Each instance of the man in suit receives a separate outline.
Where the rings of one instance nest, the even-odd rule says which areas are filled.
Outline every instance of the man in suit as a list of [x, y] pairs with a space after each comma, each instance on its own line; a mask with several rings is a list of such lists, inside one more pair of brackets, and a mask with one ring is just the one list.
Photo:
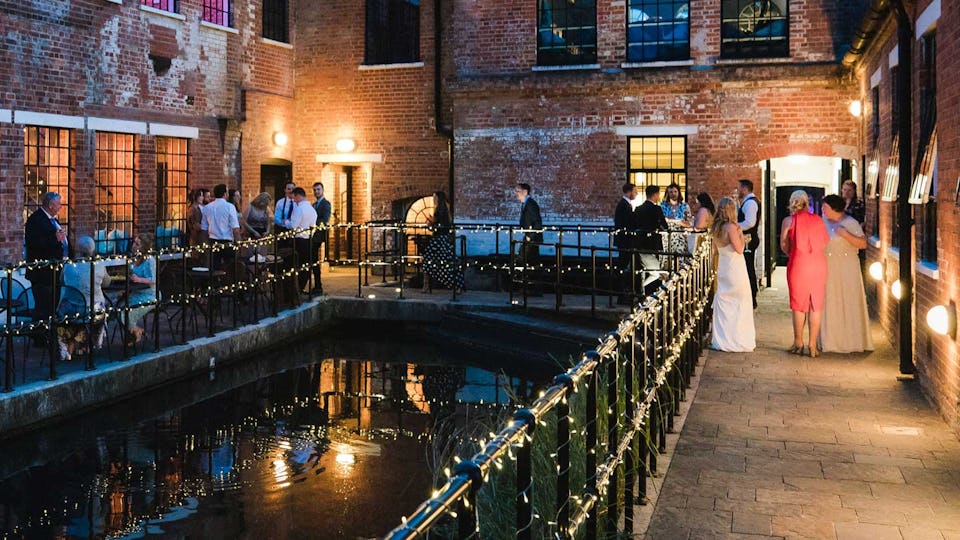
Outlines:
[[[288, 181], [285, 185], [285, 194], [284, 198], [278, 200], [275, 206], [274, 221], [274, 232], [279, 234], [287, 231], [289, 229], [283, 223], [291, 219], [293, 211], [297, 204], [294, 198], [293, 191], [296, 187], [296, 184]], [[289, 238], [285, 238], [277, 241], [278, 247], [293, 247], [293, 241]]]
[[[69, 247], [66, 231], [59, 223], [57, 216], [62, 206], [61, 196], [53, 191], [42, 194], [39, 208], [29, 216], [24, 227], [26, 256], [28, 262], [49, 261], [59, 261], [69, 256]], [[58, 272], [54, 269], [49, 267], [27, 269], [26, 276], [31, 283], [35, 304], [35, 311], [38, 319], [53, 316], [58, 303], [59, 289], [56, 285]]]
[[[325, 248], [328, 238], [328, 229], [322, 229], [315, 232], [312, 239], [313, 243], [312, 249], [315, 255], [318, 255], [313, 262], [313, 288], [311, 292], [315, 294], [323, 294], [321, 278], [321, 264], [325, 259]], [[316, 221], [316, 225], [324, 227], [328, 226], [331, 218], [331, 205], [329, 201], [324, 198], [324, 188], [322, 182], [315, 182], [313, 185], [313, 192], [316, 198], [313, 207], [317, 215]]]
[[759, 232], [762, 214], [760, 202], [755, 196], [753, 182], [747, 179], [740, 179], [737, 190], [741, 202], [738, 211], [738, 221], [747, 242], [743, 255], [746, 261], [748, 277], [750, 281], [754, 310], [757, 306], [756, 298], [758, 289], [755, 260], [755, 253], [760, 244]]
[[660, 204], [660, 188], [655, 185], [650, 185], [645, 188], [646, 201], [636, 209], [636, 225], [638, 232], [636, 243], [636, 248], [648, 252], [639, 254], [644, 273], [643, 284], [646, 295], [655, 290], [657, 281], [659, 281], [661, 268], [660, 255], [652, 252], [659, 252], [663, 250], [662, 239], [659, 231], [666, 230], [668, 226]]
[[[623, 196], [616, 206], [614, 220], [615, 234], [614, 239], [614, 246], [618, 248], [618, 258], [620, 270], [625, 273], [621, 282], [622, 290], [627, 291], [632, 289], [632, 281], [631, 277], [633, 265], [633, 254], [634, 240], [636, 232], [636, 216], [633, 203], [637, 195], [637, 186], [631, 183], [625, 183], [622, 187]], [[631, 300], [626, 294], [621, 294], [618, 299], [618, 304], [630, 304]]]
[[[531, 186], [526, 183], [518, 183], [515, 189], [516, 198], [521, 202], [520, 223], [520, 228], [526, 231], [520, 249], [520, 262], [526, 267], [535, 266], [539, 261], [540, 249], [539, 244], [543, 242], [542, 226], [542, 220], [539, 205], [531, 196]], [[536, 274], [531, 273], [531, 277], [536, 279]]]

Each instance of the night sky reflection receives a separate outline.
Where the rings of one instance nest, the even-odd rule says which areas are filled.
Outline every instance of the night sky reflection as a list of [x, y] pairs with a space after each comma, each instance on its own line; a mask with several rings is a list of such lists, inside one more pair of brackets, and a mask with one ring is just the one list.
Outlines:
[[523, 393], [529, 386], [523, 381], [471, 367], [416, 366], [412, 364], [328, 359], [308, 366], [285, 370], [125, 428], [97, 428], [70, 442], [56, 441], [44, 457], [0, 481], [0, 538], [246, 538], [269, 539], [302, 538], [369, 538], [384, 534], [429, 494], [433, 478], [426, 461], [431, 430], [440, 416], [456, 414], [465, 408], [508, 402], [507, 391]]

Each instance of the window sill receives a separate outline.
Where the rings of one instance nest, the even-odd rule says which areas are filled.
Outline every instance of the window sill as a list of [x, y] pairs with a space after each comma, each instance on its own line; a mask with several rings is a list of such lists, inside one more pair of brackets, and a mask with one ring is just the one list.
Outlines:
[[206, 21], [201, 20], [200, 25], [202, 27], [234, 34], [239, 34], [239, 31], [235, 28], [224, 26]]
[[395, 69], [404, 69], [421, 68], [425, 65], [423, 61], [417, 62], [398, 63], [384, 64], [362, 64], [357, 68], [361, 71], [392, 70]]
[[293, 48], [292, 44], [278, 41], [270, 39], [265, 37], [261, 37], [261, 43], [286, 49], [292, 50]]
[[938, 265], [930, 262], [918, 262], [916, 265], [916, 269], [917, 273], [924, 275], [930, 278], [935, 280], [939, 280], [939, 272]]
[[625, 62], [621, 64], [621, 69], [644, 68], [682, 67], [691, 66], [695, 65], [693, 60], [678, 60], [676, 61], [663, 61], [641, 62]]
[[579, 64], [577, 65], [569, 65], [547, 66], [534, 66], [530, 69], [535, 72], [573, 71], [594, 70], [600, 70], [600, 64]]
[[880, 238], [877, 236], [870, 236], [867, 240], [868, 244], [874, 248], [880, 248], [881, 244]]
[[[182, 21], [185, 21], [186, 17], [182, 14], [163, 10], [159, 9], [149, 6], [140, 4], [138, 8], [142, 11]], [[113, 0], [106, 0], [111, 1]]]
[[786, 64], [795, 62], [792, 57], [764, 57], [762, 58], [719, 58], [715, 61], [717, 65], [736, 65], [740, 64], [751, 65], [774, 64]]
[[900, 252], [899, 248], [891, 247], [889, 248], [888, 249], [888, 256], [895, 260], [899, 261], [900, 259]]

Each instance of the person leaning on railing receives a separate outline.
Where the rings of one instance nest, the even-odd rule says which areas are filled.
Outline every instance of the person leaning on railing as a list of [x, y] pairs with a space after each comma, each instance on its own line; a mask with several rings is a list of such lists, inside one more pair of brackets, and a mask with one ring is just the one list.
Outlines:
[[[103, 311], [106, 304], [102, 286], [109, 284], [110, 279], [103, 261], [68, 262], [63, 269], [63, 293], [56, 313], [63, 323], [57, 326], [57, 331], [61, 360], [69, 361], [74, 353], [83, 354], [90, 347], [99, 348], [102, 344], [105, 333], [104, 322], [107, 316]], [[84, 236], [77, 241], [77, 255], [80, 259], [93, 257], [95, 252], [95, 243], [92, 237]], [[92, 323], [93, 336], [87, 335], [88, 325]], [[94, 311], [91, 314], [91, 297]]]

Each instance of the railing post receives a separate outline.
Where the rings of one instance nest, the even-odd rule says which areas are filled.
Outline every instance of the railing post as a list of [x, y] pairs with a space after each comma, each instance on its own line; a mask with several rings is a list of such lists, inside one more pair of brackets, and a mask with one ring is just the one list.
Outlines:
[[[599, 374], [601, 359], [596, 350], [586, 352], [585, 357], [596, 362], [588, 377], [587, 388], [585, 426], [586, 431], [585, 436], [586, 460], [585, 475], [586, 479], [586, 492], [599, 495], [597, 483], [597, 400], [598, 396], [597, 387], [600, 382]], [[598, 534], [597, 521], [597, 512], [596, 507], [588, 516], [586, 523], [586, 539], [595, 540]]]
[[553, 380], [554, 384], [564, 384], [566, 388], [564, 397], [557, 406], [557, 449], [556, 453], [557, 465], [556, 504], [557, 528], [561, 538], [565, 538], [569, 527], [570, 511], [569, 507], [570, 487], [569, 483], [570, 461], [570, 402], [573, 398], [574, 390], [574, 381], [568, 374], [560, 374]]
[[12, 384], [14, 373], [13, 359], [12, 326], [12, 288], [13, 274], [11, 268], [5, 270], [5, 281], [6, 287], [3, 292], [5, 305], [5, 324], [4, 331], [5, 349], [4, 392], [9, 392], [13, 390], [13, 384]]
[[514, 415], [514, 421], [524, 423], [524, 434], [517, 451], [516, 483], [517, 487], [516, 500], [516, 537], [520, 540], [531, 540], [533, 523], [532, 506], [533, 495], [532, 460], [533, 435], [536, 425], [536, 419], [533, 413], [528, 409], [520, 409]]
[[158, 251], [153, 254], [154, 258], [154, 267], [156, 270], [154, 277], [154, 287], [155, 297], [154, 299], [153, 322], [154, 352], [159, 352], [160, 348], [160, 327], [159, 316], [161, 308], [160, 277], [160, 256]]
[[[123, 330], [120, 334], [123, 336], [122, 355], [122, 360], [128, 359], [128, 341], [127, 337], [130, 326], [129, 327], [131, 305], [130, 298], [131, 298], [130, 283], [130, 261], [129, 257], [124, 256], [124, 295], [126, 305], [123, 309]], [[109, 320], [109, 315], [105, 322]]]
[[559, 313], [562, 303], [561, 277], [562, 267], [562, 232], [561, 234], [561, 242], [555, 245], [555, 304], [555, 311]]
[[[639, 433], [639, 445], [637, 462], [638, 466], [638, 490], [636, 502], [645, 506], [649, 501], [647, 497], [647, 479], [650, 473], [647, 463], [651, 433], [651, 409], [647, 408], [644, 414], [643, 426]], [[643, 395], [647, 391], [648, 371], [649, 367], [648, 357], [651, 317], [645, 312], [643, 323], [639, 358], [634, 350], [634, 368], [637, 381], [637, 391]], [[635, 350], [638, 344], [634, 343]]]
[[[607, 431], [606, 454], [614, 454], [619, 443], [620, 428], [619, 374], [619, 364], [621, 359], [622, 347], [619, 332], [609, 332], [608, 337], [616, 340], [617, 344], [614, 355], [606, 359], [607, 365]], [[615, 535], [619, 521], [619, 478], [616, 466], [610, 474], [607, 490], [607, 517], [606, 536]]]
[[458, 530], [457, 537], [462, 540], [468, 539], [477, 536], [479, 532], [478, 513], [476, 495], [483, 483], [482, 473], [478, 465], [470, 460], [459, 462], [454, 468], [453, 475], [466, 474], [471, 480], [471, 487], [460, 501], [457, 512]]
[[620, 282], [614, 278], [615, 274], [615, 270], [613, 262], [613, 232], [608, 232], [607, 260], [608, 268], [608, 289], [610, 292], [608, 295], [608, 308], [613, 308], [613, 293], [614, 289], [620, 289]]
[[[619, 350], [627, 352], [622, 356], [623, 364], [624, 390], [625, 400], [624, 404], [626, 424], [628, 429], [633, 429], [636, 417], [635, 402], [634, 367], [636, 340], [636, 330], [634, 329], [628, 336], [627, 346]], [[634, 487], [636, 480], [636, 447], [637, 435], [631, 438], [624, 460], [624, 533], [629, 536], [633, 533], [635, 494]]]
[[181, 343], [186, 343], [186, 321], [188, 310], [194, 313], [195, 306], [193, 303], [194, 298], [190, 298], [192, 291], [188, 290], [187, 270], [188, 260], [192, 251], [186, 251], [181, 261], [182, 270], [180, 278], [181, 278], [180, 308], [181, 319], [180, 323], [181, 331]]
[[656, 476], [658, 467], [657, 455], [659, 451], [659, 440], [661, 436], [661, 393], [659, 388], [648, 389], [651, 381], [656, 384], [655, 376], [659, 365], [659, 337], [662, 332], [661, 319], [659, 311], [659, 300], [653, 304], [653, 312], [650, 318], [653, 326], [652, 331], [645, 336], [645, 364], [646, 372], [645, 390], [654, 392], [655, 398], [651, 403], [648, 411], [649, 421], [648, 440], [647, 444], [649, 452], [649, 476]]
[[514, 242], [512, 237], [508, 238], [509, 246], [509, 255], [508, 278], [508, 283], [509, 301], [511, 305], [513, 305], [514, 297], [514, 289], [515, 283], [514, 276], [514, 272], [516, 260], [514, 250]]
[[217, 247], [217, 243], [211, 243], [206, 247], [207, 259], [207, 276], [204, 293], [207, 307], [206, 314], [208, 336], [212, 337], [214, 335], [213, 324], [213, 309], [214, 299], [211, 293], [214, 273], [213, 260], [214, 249]]
[[595, 246], [590, 246], [591, 258], [591, 317], [596, 317], [596, 312], [597, 273], [596, 264], [596, 250]]
[[[86, 319], [87, 335], [87, 359], [85, 369], [90, 370], [95, 369], [94, 353], [94, 346], [95, 338], [93, 334], [94, 321], [96, 316], [95, 299], [94, 291], [97, 284], [95, 282], [95, 265], [92, 258], [88, 260], [90, 276], [89, 283], [89, 299], [87, 307], [88, 311]], [[54, 377], [54, 357], [51, 355], [51, 381]], [[53, 285], [55, 289], [60, 286], [58, 280]]]

